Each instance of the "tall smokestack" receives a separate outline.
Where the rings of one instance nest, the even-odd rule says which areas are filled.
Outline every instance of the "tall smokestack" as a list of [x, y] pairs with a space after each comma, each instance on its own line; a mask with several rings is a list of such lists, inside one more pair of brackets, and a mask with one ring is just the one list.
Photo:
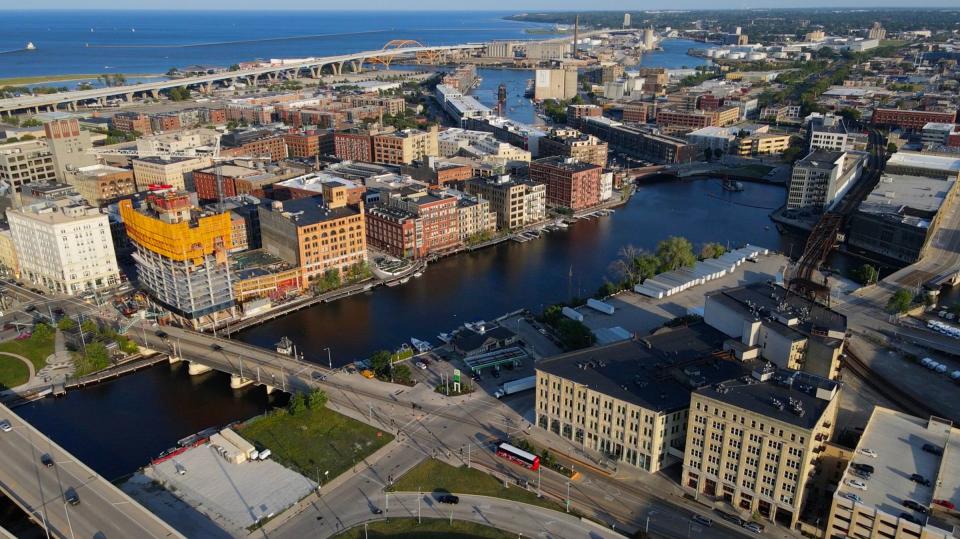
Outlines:
[[578, 40], [579, 18], [578, 13], [575, 18], [575, 30], [573, 44], [573, 58], [578, 60]]

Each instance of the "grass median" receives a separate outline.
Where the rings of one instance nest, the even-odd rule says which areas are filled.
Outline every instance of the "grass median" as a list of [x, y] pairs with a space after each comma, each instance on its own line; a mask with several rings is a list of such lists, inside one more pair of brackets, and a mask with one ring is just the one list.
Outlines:
[[561, 505], [545, 498], [538, 498], [536, 494], [515, 485], [505, 488], [503, 482], [492, 476], [481, 471], [463, 466], [455, 467], [434, 459], [428, 459], [423, 461], [401, 477], [390, 487], [390, 491], [413, 492], [420, 490], [424, 492], [447, 492], [459, 494], [471, 494], [495, 497], [538, 506], [553, 510], [564, 511]]
[[316, 409], [307, 409], [291, 415], [288, 410], [277, 410], [249, 421], [239, 428], [239, 434], [259, 447], [270, 449], [275, 459], [282, 464], [315, 481], [318, 474], [325, 475], [324, 483], [347, 470], [391, 441], [394, 436], [324, 407]]
[[38, 371], [46, 365], [47, 357], [54, 353], [54, 334], [52, 330], [48, 331], [36, 331], [29, 339], [13, 340], [0, 343], [0, 351], [24, 356], [32, 362], [36, 371]]
[[494, 528], [470, 522], [454, 520], [452, 524], [448, 520], [436, 519], [424, 519], [419, 525], [416, 519], [393, 519], [369, 523], [366, 529], [361, 525], [334, 536], [334, 539], [364, 539], [368, 538], [417, 539], [508, 539], [516, 536]]

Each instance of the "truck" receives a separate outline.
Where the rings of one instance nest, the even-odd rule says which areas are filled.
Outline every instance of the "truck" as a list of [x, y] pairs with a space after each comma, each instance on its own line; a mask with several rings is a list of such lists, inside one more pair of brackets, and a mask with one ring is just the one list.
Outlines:
[[494, 396], [499, 399], [505, 396], [520, 392], [526, 390], [534, 388], [536, 383], [536, 376], [530, 376], [501, 384], [495, 392]]

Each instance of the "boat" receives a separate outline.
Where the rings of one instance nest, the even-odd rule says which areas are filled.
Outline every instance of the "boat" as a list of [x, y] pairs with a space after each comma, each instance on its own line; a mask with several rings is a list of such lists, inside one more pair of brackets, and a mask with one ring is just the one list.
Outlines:
[[410, 279], [410, 277], [404, 277], [404, 278], [400, 280], [400, 284], [406, 284]]
[[386, 286], [390, 287], [394, 287], [399, 285], [400, 283], [400, 281], [394, 280], [392, 281], [390, 281], [386, 282]]
[[32, 50], [36, 50], [37, 48], [33, 42], [28, 42], [25, 47], [25, 50], [32, 51]]
[[737, 181], [730, 179], [725, 179], [722, 184], [722, 188], [727, 191], [735, 192], [739, 192], [745, 190], [742, 182]]
[[418, 271], [414, 273], [414, 277], [418, 278], [422, 276], [423, 274], [423, 272], [422, 271]]
[[422, 353], [431, 350], [432, 346], [428, 342], [424, 341], [411, 337], [410, 341], [413, 346], [417, 351]]
[[436, 337], [442, 342], [447, 343], [451, 342], [452, 338], [452, 335], [448, 333], [441, 333]]

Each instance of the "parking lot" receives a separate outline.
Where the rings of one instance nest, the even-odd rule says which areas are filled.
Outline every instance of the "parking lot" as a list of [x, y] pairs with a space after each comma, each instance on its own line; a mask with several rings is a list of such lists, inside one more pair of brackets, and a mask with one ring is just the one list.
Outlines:
[[245, 529], [256, 523], [259, 519], [280, 513], [316, 488], [316, 483], [270, 460], [234, 464], [219, 456], [208, 443], [191, 449], [171, 459], [144, 469], [147, 476], [161, 483], [183, 501], [215, 521], [225, 529], [246, 535]]

